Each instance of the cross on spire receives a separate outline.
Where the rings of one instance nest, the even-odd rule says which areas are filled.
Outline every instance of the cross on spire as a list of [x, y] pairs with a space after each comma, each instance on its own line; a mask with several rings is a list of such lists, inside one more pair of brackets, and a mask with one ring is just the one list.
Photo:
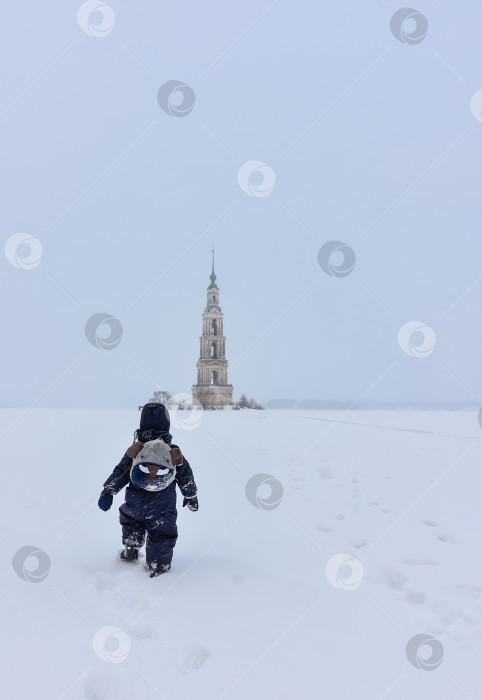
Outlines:
[[215, 281], [216, 280], [216, 276], [214, 270], [214, 245], [213, 243], [212, 254], [212, 272], [210, 276], [211, 282], [211, 283], [208, 288], [217, 288], [217, 285]]

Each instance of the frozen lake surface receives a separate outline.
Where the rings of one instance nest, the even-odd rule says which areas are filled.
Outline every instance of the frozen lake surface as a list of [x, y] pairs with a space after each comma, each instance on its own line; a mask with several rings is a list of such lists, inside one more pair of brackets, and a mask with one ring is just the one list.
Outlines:
[[[457, 700], [480, 697], [480, 660], [482, 653], [482, 434], [475, 412], [277, 411], [207, 411], [193, 430], [171, 425], [171, 432], [191, 464], [198, 485], [200, 509], [197, 514], [181, 508], [182, 498], [178, 493], [179, 535], [171, 572], [150, 580], [141, 561], [133, 565], [118, 560], [121, 544], [117, 510], [123, 499], [122, 491], [107, 514], [96, 507], [102, 485], [130, 443], [139, 419], [138, 411], [0, 410], [2, 481], [1, 545], [4, 559], [0, 596], [5, 670], [2, 676], [3, 697], [21, 700], [188, 700], [307, 699]], [[22, 560], [14, 553], [29, 545], [47, 554]], [[261, 473], [274, 479], [257, 487], [249, 478]]]

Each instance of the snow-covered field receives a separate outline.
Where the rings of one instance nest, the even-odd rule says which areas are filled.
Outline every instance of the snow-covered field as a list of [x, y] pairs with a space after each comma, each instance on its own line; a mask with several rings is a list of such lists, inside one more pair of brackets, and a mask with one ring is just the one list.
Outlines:
[[[117, 509], [124, 497], [118, 493], [108, 514], [96, 508], [102, 484], [130, 443], [139, 418], [138, 411], [32, 411], [0, 410], [0, 445], [3, 471], [0, 540], [4, 562], [0, 592], [3, 640], [2, 697], [17, 700], [176, 700], [317, 699], [457, 700], [480, 697], [482, 645], [482, 435], [475, 413], [280, 411], [242, 411], [206, 412], [196, 429], [170, 429], [193, 467], [199, 491], [200, 511], [194, 513], [179, 507], [179, 536], [171, 572], [150, 580], [141, 562], [134, 565], [117, 560], [121, 545]], [[267, 484], [257, 487], [248, 479], [261, 473], [274, 477], [273, 492]], [[20, 551], [28, 545], [43, 551], [37, 559]], [[282, 488], [280, 503], [266, 509]]]

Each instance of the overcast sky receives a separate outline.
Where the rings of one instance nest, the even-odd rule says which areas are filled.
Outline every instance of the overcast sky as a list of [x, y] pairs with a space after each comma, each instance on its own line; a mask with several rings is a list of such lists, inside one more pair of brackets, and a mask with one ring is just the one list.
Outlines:
[[[482, 99], [475, 94], [482, 88], [481, 2], [417, 1], [415, 17], [389, 22], [403, 4], [387, 0], [333, 2], [270, 0], [164, 2], [145, 0], [89, 3], [57, 0], [44, 4], [28, 0], [2, 6], [1, 39], [1, 217], [2, 371], [0, 404], [7, 406], [131, 407], [145, 402], [156, 388], [188, 393], [195, 381], [201, 326], [214, 244], [231, 384], [236, 400], [243, 392], [262, 401], [283, 397], [367, 400], [478, 401], [482, 393], [482, 268], [481, 201]], [[84, 333], [87, 320], [99, 312], [113, 316], [110, 350], [93, 346]], [[332, 240], [345, 244], [344, 254], [318, 251]], [[174, 79], [187, 86], [182, 94], [161, 89]], [[99, 338], [109, 336], [108, 326], [98, 326]]]

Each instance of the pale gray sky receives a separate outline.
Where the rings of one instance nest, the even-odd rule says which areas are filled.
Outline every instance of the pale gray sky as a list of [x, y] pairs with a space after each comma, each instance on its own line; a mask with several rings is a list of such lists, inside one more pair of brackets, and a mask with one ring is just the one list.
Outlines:
[[[394, 37], [389, 20], [404, 5], [390, 0], [333, 2], [252, 0], [161, 3], [157, 0], [113, 1], [104, 6], [104, 36], [95, 36], [102, 10], [76, 15], [82, 2], [55, 0], [46, 5], [28, 0], [3, 6], [0, 33], [2, 88], [0, 101], [1, 175], [1, 236], [14, 263], [30, 249], [10, 236], [21, 232], [40, 240], [44, 254], [33, 270], [17, 269], [4, 255], [0, 263], [3, 321], [1, 405], [128, 407], [144, 402], [156, 387], [187, 393], [194, 382], [212, 245], [216, 247], [216, 267], [235, 399], [243, 392], [260, 400], [285, 397], [380, 400], [475, 401], [481, 396], [482, 316], [481, 168], [482, 126], [475, 93], [482, 88], [482, 4], [469, 0], [459, 4], [418, 0], [415, 7], [429, 21], [427, 37], [411, 45]], [[112, 350], [95, 349], [83, 333], [87, 319], [100, 311], [111, 314], [123, 325], [122, 341]], [[158, 88], [169, 80], [181, 80], [195, 91], [194, 109], [182, 119], [165, 113], [157, 103]], [[434, 350], [424, 359], [408, 356], [397, 343], [400, 328], [414, 319], [428, 325], [437, 334]], [[318, 264], [318, 249], [332, 239], [343, 242], [357, 254], [354, 270], [345, 277], [328, 276]], [[266, 163], [275, 175], [274, 189], [265, 197], [250, 196], [238, 185], [238, 168], [251, 159]], [[410, 33], [417, 21], [408, 19], [403, 28]], [[255, 192], [262, 176], [249, 180]]]

